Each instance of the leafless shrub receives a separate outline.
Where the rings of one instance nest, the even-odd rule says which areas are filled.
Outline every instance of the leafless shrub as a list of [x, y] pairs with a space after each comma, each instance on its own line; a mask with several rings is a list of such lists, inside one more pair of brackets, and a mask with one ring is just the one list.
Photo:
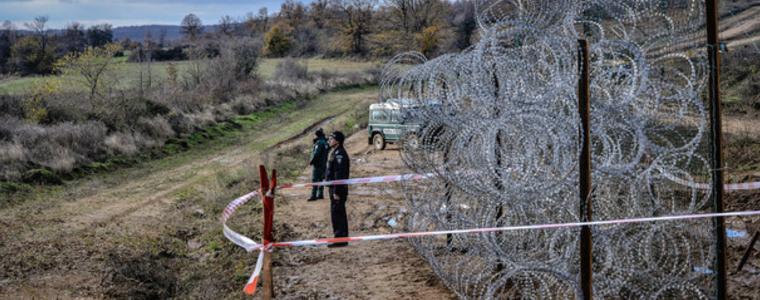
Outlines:
[[24, 112], [22, 108], [22, 98], [20, 97], [8, 95], [0, 95], [0, 111], [3, 115], [12, 116], [20, 118], [24, 117]]
[[192, 112], [201, 110], [206, 107], [214, 104], [213, 96], [206, 90], [200, 89], [189, 91], [179, 91], [166, 96], [165, 101], [169, 107], [178, 112]]
[[117, 132], [108, 136], [105, 140], [105, 144], [111, 155], [116, 154], [131, 155], [137, 153], [138, 149], [135, 143], [134, 136], [128, 133]]
[[207, 79], [202, 82], [206, 85], [206, 90], [211, 91], [217, 101], [225, 102], [229, 101], [234, 94], [239, 81], [251, 79], [255, 77], [255, 71], [258, 65], [260, 43], [250, 38], [232, 39], [223, 41], [219, 46], [219, 55], [210, 61], [207, 66]]
[[156, 138], [160, 140], [164, 140], [174, 136], [175, 133], [168, 121], [164, 117], [160, 116], [156, 116], [152, 118], [141, 117], [138, 121], [137, 124], [139, 131], [151, 137]]
[[251, 113], [255, 111], [256, 107], [255, 102], [255, 98], [251, 95], [241, 95], [243, 96], [238, 96], [234, 98], [230, 104], [230, 106], [234, 113], [241, 115], [246, 115]]
[[244, 95], [255, 95], [260, 92], [262, 87], [261, 84], [262, 81], [258, 78], [250, 78], [243, 80], [239, 81], [236, 85], [237, 96]]
[[236, 115], [232, 108], [232, 105], [229, 103], [225, 103], [218, 106], [214, 107], [213, 112], [215, 122], [223, 122], [232, 118]]
[[75, 157], [71, 150], [62, 146], [54, 141], [50, 131], [41, 126], [35, 125], [27, 125], [19, 128], [16, 138], [23, 147], [27, 149], [27, 154], [28, 160], [34, 164], [52, 169], [56, 171], [70, 171], [73, 167], [76, 161]]
[[[89, 122], [81, 124], [76, 124], [69, 122], [44, 127], [46, 137], [44, 141], [38, 141], [38, 145], [41, 143], [48, 143], [55, 147], [68, 150], [66, 151], [67, 158], [73, 158], [75, 163], [86, 163], [90, 162], [95, 158], [104, 153], [102, 144], [107, 130], [103, 124], [99, 122]], [[69, 171], [71, 167], [67, 167], [59, 170]]]
[[188, 115], [195, 129], [198, 130], [210, 126], [217, 124], [213, 111], [211, 109], [207, 109], [202, 111]]
[[277, 80], [286, 81], [305, 80], [308, 76], [308, 69], [307, 65], [292, 58], [286, 58], [277, 64], [275, 71], [272, 77]]
[[16, 179], [20, 177], [22, 171], [23, 171], [26, 160], [26, 152], [22, 145], [16, 142], [0, 142], [0, 179]]
[[69, 172], [74, 168], [76, 161], [76, 156], [70, 149], [58, 146], [54, 144], [44, 143], [33, 149], [32, 154], [35, 159], [34, 162], [57, 172]]
[[47, 118], [50, 123], [56, 123], [70, 121], [83, 121], [89, 116], [95, 115], [94, 110], [93, 102], [88, 100], [88, 96], [83, 93], [61, 93], [61, 94], [50, 95], [50, 99], [46, 104], [48, 114]]
[[12, 162], [23, 161], [25, 158], [25, 152], [23, 146], [16, 142], [4, 142], [0, 144], [0, 160], [3, 164]]
[[135, 145], [138, 150], [154, 148], [155, 147], [163, 146], [164, 142], [164, 139], [152, 137], [139, 132], [133, 132], [132, 137]]
[[195, 128], [193, 124], [191, 119], [187, 117], [184, 113], [173, 112], [168, 115], [168, 121], [172, 129], [178, 134], [186, 134], [192, 132]]
[[8, 115], [0, 115], [0, 141], [10, 141], [14, 139], [15, 133], [17, 129], [25, 123], [17, 117]]
[[196, 47], [188, 49], [188, 57], [190, 58], [190, 62], [185, 70], [184, 74], [182, 76], [183, 82], [186, 90], [192, 89], [200, 85], [204, 81], [206, 73], [206, 69], [208, 66], [208, 58], [205, 50]]

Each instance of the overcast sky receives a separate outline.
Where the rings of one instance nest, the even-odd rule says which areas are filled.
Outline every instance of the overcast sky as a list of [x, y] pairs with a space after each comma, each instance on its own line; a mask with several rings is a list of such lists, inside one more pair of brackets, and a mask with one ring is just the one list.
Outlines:
[[32, 20], [35, 16], [46, 15], [50, 19], [48, 23], [50, 28], [62, 28], [67, 24], [74, 21], [87, 25], [103, 23], [109, 23], [115, 26], [158, 24], [179, 25], [183, 17], [189, 13], [193, 13], [200, 17], [204, 25], [216, 24], [222, 16], [229, 15], [235, 18], [242, 18], [248, 12], [256, 13], [262, 7], [267, 7], [270, 13], [277, 11], [284, 0], [219, 0], [215, 1], [205, 0], [0, 0], [0, 21], [9, 20], [15, 23], [19, 28], [23, 28], [23, 23]]

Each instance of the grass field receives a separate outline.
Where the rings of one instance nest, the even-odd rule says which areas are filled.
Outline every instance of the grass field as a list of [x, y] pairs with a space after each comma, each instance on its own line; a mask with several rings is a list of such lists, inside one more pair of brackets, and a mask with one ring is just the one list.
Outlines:
[[[25, 94], [31, 92], [35, 85], [57, 80], [61, 82], [61, 86], [63, 90], [68, 91], [81, 88], [81, 86], [76, 84], [77, 77], [67, 76], [36, 76], [34, 77], [24, 77], [20, 78], [16, 77], [0, 80], [0, 94], [9, 94], [14, 95]], [[302, 59], [307, 65], [309, 72], [328, 71], [339, 73], [346, 73], [358, 71], [365, 71], [378, 65], [377, 63], [330, 59]], [[124, 89], [136, 85], [141, 68], [148, 68], [137, 63], [126, 63], [123, 59], [119, 59], [119, 63], [115, 72], [117, 82], [117, 88]], [[180, 77], [190, 65], [192, 61], [179, 61], [177, 62], [155, 62], [150, 65], [151, 73], [155, 81], [164, 81], [167, 77], [167, 67], [172, 63], [177, 69]], [[284, 59], [276, 58], [278, 59], [262, 59], [257, 71], [259, 75], [265, 78], [271, 78], [275, 71], [277, 64]]]

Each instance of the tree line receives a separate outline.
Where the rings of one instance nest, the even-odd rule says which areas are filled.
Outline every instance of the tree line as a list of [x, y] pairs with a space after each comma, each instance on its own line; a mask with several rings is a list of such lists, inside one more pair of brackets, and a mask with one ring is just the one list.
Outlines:
[[55, 62], [60, 58], [70, 53], [78, 53], [83, 51], [88, 47], [101, 47], [113, 41], [113, 32], [111, 24], [102, 24], [86, 27], [76, 22], [70, 24], [58, 34], [51, 34], [47, 24], [49, 20], [47, 16], [39, 16], [31, 22], [23, 24], [27, 31], [20, 31], [11, 21], [4, 21], [0, 27], [0, 73], [16, 73], [20, 75], [39, 74], [48, 74], [54, 71]]
[[[148, 33], [143, 41], [135, 42], [128, 39], [120, 41], [123, 50], [132, 50], [130, 59], [134, 61], [155, 60], [178, 60], [191, 58], [187, 50], [201, 46], [207, 49], [207, 56], [218, 55], [218, 50], [214, 45], [225, 39], [245, 37], [258, 40], [262, 46], [261, 52], [267, 57], [349, 57], [361, 59], [375, 59], [389, 57], [403, 51], [418, 51], [430, 57], [445, 53], [463, 50], [471, 45], [477, 34], [474, 3], [470, 0], [458, 0], [453, 2], [441, 0], [316, 0], [307, 4], [294, 0], [286, 0], [281, 6], [279, 12], [271, 14], [263, 7], [256, 13], [249, 13], [242, 17], [222, 16], [216, 24], [205, 26], [195, 14], [187, 14], [180, 23], [183, 39], [175, 41], [166, 41], [165, 32], [156, 40]], [[21, 75], [38, 74], [48, 74], [55, 71], [55, 62], [69, 54], [83, 53], [89, 47], [98, 48], [113, 42], [113, 31], [110, 23], [87, 27], [75, 22], [53, 35], [47, 27], [48, 17], [37, 17], [34, 21], [24, 24], [26, 31], [19, 31], [10, 21], [5, 21], [0, 28], [0, 73], [13, 73]]]
[[193, 14], [186, 15], [181, 24], [181, 31], [187, 41], [213, 40], [222, 37], [248, 36], [260, 39], [263, 46], [263, 54], [270, 57], [301, 57], [305, 56], [375, 58], [388, 57], [404, 51], [418, 51], [430, 57], [450, 52], [463, 50], [471, 45], [477, 34], [474, 2], [470, 0], [447, 1], [443, 0], [344, 0], [316, 0], [308, 4], [293, 0], [285, 0], [277, 14], [269, 14], [266, 8], [260, 9], [257, 14], [249, 13], [241, 19], [223, 15], [212, 31], [206, 31], [200, 19]]

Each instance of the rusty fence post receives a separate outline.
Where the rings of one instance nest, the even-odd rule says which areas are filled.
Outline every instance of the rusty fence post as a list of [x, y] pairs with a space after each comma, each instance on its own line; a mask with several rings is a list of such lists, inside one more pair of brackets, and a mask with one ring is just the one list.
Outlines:
[[[273, 231], [274, 201], [275, 190], [277, 182], [276, 177], [276, 170], [272, 170], [271, 182], [267, 175], [266, 169], [262, 164], [259, 167], [260, 183], [263, 208], [263, 219], [264, 223], [263, 232], [263, 244], [266, 246], [274, 242]], [[275, 298], [274, 289], [272, 263], [272, 252], [265, 250], [262, 273], [262, 277], [263, 299], [268, 300]]]
[[[591, 165], [590, 142], [590, 94], [589, 87], [590, 83], [589, 66], [589, 56], [588, 41], [580, 38], [578, 50], [578, 69], [579, 73], [578, 90], [578, 108], [581, 121], [581, 151], [579, 157], [579, 166], [580, 174], [579, 181], [580, 213], [579, 215], [582, 221], [592, 221], [591, 186]], [[592, 236], [590, 226], [581, 226], [580, 249], [580, 275], [581, 289], [583, 293], [583, 299], [589, 300], [593, 298], [592, 272]]]

